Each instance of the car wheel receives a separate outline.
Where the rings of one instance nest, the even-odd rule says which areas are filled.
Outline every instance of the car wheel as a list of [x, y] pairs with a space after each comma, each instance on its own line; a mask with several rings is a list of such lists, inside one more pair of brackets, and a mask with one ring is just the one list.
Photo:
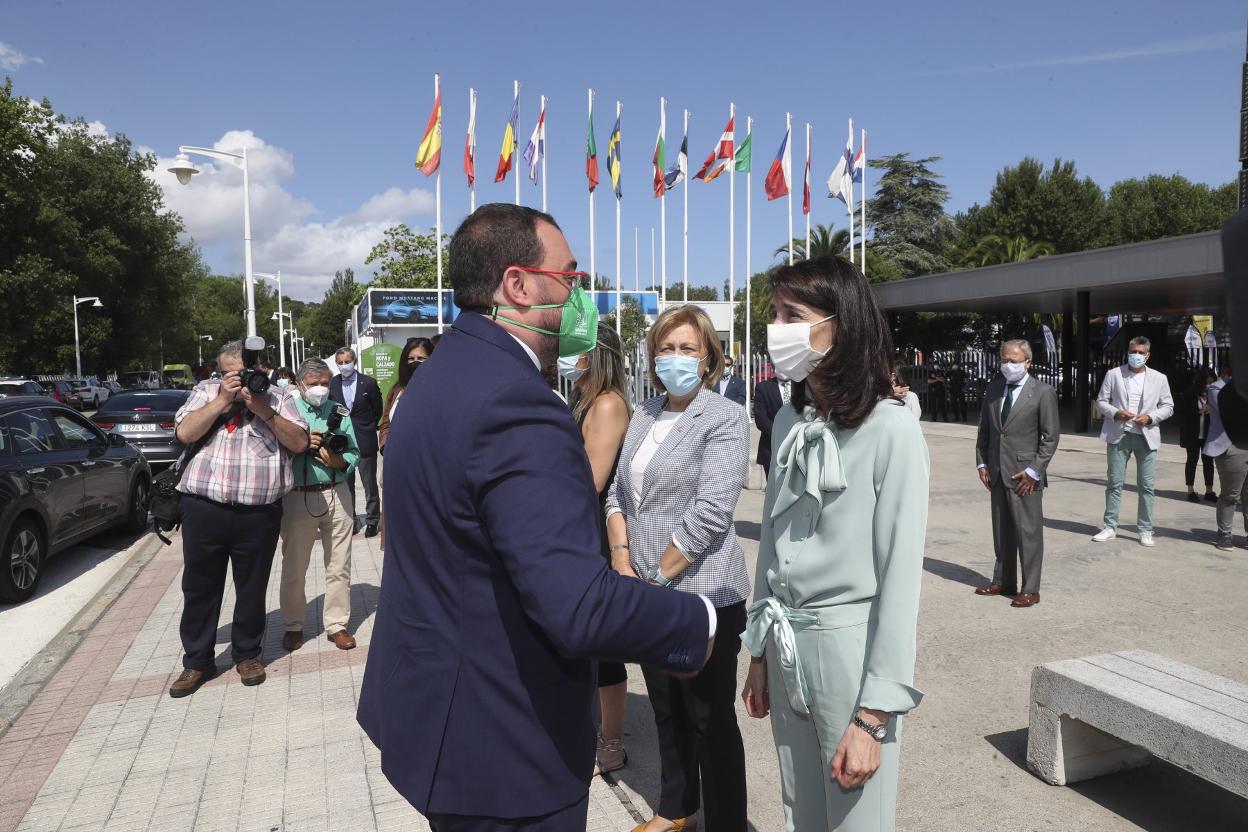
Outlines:
[[37, 588], [45, 555], [43, 539], [36, 524], [32, 520], [24, 519], [15, 523], [0, 553], [0, 601], [16, 603], [29, 599]]
[[127, 520], [124, 528], [131, 533], [141, 533], [147, 528], [150, 499], [149, 484], [145, 476], [140, 476], [136, 481], [131, 491]]
[[99, 400], [98, 395], [92, 400], [91, 407], [92, 410], [98, 410], [99, 406]]

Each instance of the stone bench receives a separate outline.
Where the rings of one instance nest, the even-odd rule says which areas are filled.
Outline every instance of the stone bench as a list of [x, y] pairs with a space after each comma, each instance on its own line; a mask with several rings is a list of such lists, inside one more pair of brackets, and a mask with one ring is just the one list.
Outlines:
[[1049, 663], [1033, 669], [1027, 759], [1029, 768], [1046, 782], [1062, 785], [1146, 765], [1155, 756], [1189, 771], [1237, 795], [1248, 798], [1248, 686], [1145, 651], [1125, 651]]

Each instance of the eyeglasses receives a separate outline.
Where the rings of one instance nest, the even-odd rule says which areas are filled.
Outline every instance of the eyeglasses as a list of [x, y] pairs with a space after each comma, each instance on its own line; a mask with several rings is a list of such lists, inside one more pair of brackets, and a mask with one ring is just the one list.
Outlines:
[[590, 276], [587, 272], [579, 271], [562, 271], [546, 270], [520, 265], [511, 265], [506, 268], [515, 268], [527, 272], [561, 279], [569, 290], [573, 290], [577, 288], [588, 289], [590, 285]]

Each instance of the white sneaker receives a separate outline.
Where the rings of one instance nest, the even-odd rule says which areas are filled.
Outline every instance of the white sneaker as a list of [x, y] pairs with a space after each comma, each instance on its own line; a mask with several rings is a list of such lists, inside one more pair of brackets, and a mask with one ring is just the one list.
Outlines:
[[1155, 544], [1153, 532], [1141, 532], [1139, 536], [1139, 541], [1140, 545], [1148, 547], [1153, 547]]
[[1106, 527], [1090, 539], [1094, 542], [1106, 542], [1116, 538], [1116, 530], [1113, 528]]

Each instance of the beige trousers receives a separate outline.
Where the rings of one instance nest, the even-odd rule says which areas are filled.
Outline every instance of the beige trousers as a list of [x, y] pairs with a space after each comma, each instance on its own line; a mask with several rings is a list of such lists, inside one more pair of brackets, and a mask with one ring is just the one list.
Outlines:
[[305, 582], [312, 550], [319, 536], [322, 545], [325, 569], [323, 623], [327, 635], [346, 629], [350, 616], [350, 564], [353, 523], [352, 502], [346, 483], [339, 483], [331, 490], [309, 492], [293, 490], [283, 499], [282, 536], [282, 566], [280, 602], [286, 632], [302, 632], [306, 607]]

